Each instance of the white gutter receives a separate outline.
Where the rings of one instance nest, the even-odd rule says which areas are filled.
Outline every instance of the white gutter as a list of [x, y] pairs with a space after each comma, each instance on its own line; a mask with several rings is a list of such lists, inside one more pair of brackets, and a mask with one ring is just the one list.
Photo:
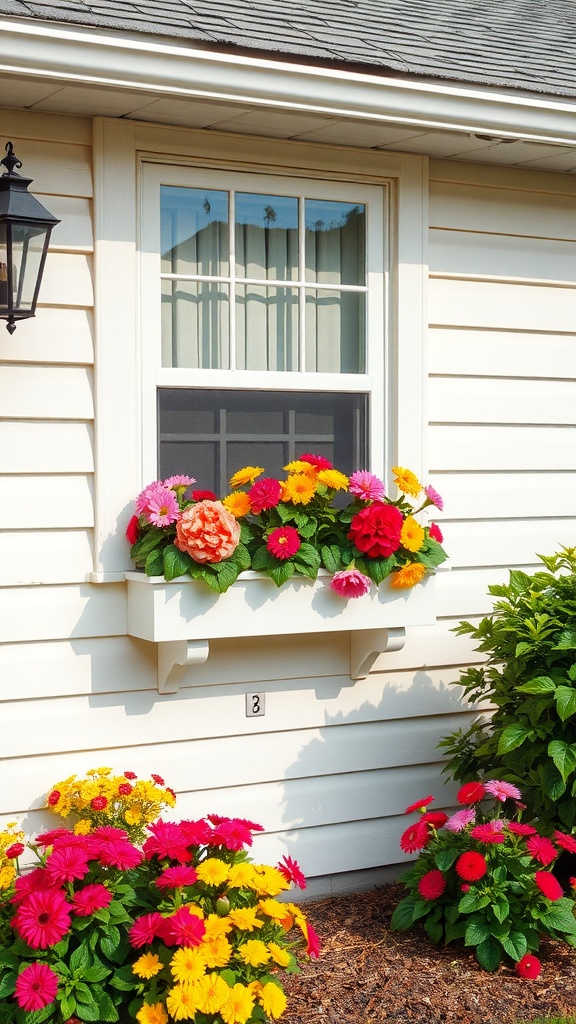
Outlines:
[[101, 88], [134, 90], [155, 96], [252, 104], [289, 111], [302, 111], [340, 118], [360, 118], [378, 123], [398, 123], [419, 128], [490, 134], [500, 138], [521, 139], [570, 146], [576, 145], [576, 100], [519, 94], [511, 90], [426, 83], [301, 65], [283, 61], [251, 58], [203, 50], [172, 41], [164, 43], [113, 32], [5, 18], [0, 21], [0, 73], [48, 79], [60, 85], [93, 85]]

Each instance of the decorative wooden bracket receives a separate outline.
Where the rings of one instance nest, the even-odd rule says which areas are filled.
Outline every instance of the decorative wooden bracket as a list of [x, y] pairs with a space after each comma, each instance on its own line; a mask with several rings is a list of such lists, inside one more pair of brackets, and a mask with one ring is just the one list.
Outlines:
[[174, 693], [178, 691], [183, 675], [188, 668], [206, 663], [209, 653], [209, 640], [177, 640], [158, 642], [158, 691], [162, 694]]
[[392, 627], [387, 629], [379, 629], [357, 630], [351, 632], [350, 641], [350, 678], [355, 679], [366, 679], [377, 658], [381, 653], [401, 650], [405, 646], [406, 630], [402, 627]]

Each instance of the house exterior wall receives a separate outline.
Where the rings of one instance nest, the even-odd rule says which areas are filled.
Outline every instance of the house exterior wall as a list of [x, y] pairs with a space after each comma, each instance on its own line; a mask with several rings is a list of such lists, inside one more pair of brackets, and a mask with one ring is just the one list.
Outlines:
[[[425, 199], [430, 201], [429, 374], [428, 470], [447, 503], [443, 527], [453, 570], [439, 575], [437, 626], [411, 630], [404, 650], [382, 655], [367, 680], [353, 683], [348, 675], [348, 634], [266, 638], [215, 641], [198, 686], [186, 682], [176, 695], [158, 695], [154, 646], [127, 636], [124, 584], [93, 581], [94, 412], [93, 387], [94, 300], [92, 282], [92, 123], [86, 119], [4, 110], [1, 124], [34, 181], [32, 189], [62, 221], [55, 233], [36, 319], [0, 338], [0, 814], [3, 820], [18, 817], [29, 831], [37, 831], [51, 820], [41, 806], [48, 785], [98, 765], [162, 775], [178, 794], [177, 815], [192, 818], [212, 812], [249, 817], [266, 825], [255, 854], [273, 862], [285, 852], [296, 857], [321, 893], [337, 884], [326, 876], [372, 871], [398, 862], [404, 807], [423, 793], [436, 793], [438, 807], [449, 805], [454, 792], [443, 784], [437, 739], [470, 720], [453, 685], [461, 666], [477, 658], [468, 641], [449, 632], [458, 620], [488, 611], [487, 584], [505, 579], [507, 565], [533, 566], [535, 551], [551, 552], [560, 543], [573, 543], [575, 510], [571, 490], [576, 464], [576, 432], [573, 395], [576, 362], [574, 264], [576, 249], [575, 181], [566, 176], [432, 161]], [[244, 695], [255, 690], [266, 691], [266, 717], [245, 718]], [[99, 416], [107, 416], [106, 380], [100, 377]]]

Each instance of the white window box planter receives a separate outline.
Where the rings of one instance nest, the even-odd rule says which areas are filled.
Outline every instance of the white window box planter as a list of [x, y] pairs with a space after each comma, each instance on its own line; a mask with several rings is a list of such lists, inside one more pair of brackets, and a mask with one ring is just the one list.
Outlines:
[[393, 590], [386, 582], [363, 597], [347, 600], [330, 590], [330, 574], [321, 571], [316, 582], [297, 576], [279, 588], [266, 576], [251, 571], [242, 573], [226, 593], [218, 595], [204, 583], [185, 576], [167, 583], [164, 577], [149, 577], [139, 572], [126, 572], [128, 634], [158, 644], [158, 689], [162, 693], [176, 692], [185, 669], [205, 662], [209, 654], [209, 640], [220, 638], [351, 631], [351, 653], [350, 676], [354, 679], [365, 678], [379, 653], [388, 650], [399, 650], [404, 644], [406, 626], [434, 624], [435, 618], [435, 576], [430, 576], [411, 590]]

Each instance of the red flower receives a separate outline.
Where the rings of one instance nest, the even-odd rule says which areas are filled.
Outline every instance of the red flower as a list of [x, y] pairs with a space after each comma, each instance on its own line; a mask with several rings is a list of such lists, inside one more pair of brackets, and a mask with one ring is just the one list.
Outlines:
[[58, 943], [68, 931], [70, 926], [70, 907], [61, 891], [56, 888], [33, 892], [24, 899], [18, 909], [12, 923], [19, 934], [28, 944], [32, 949], [45, 949]]
[[100, 810], [104, 810], [108, 804], [107, 798], [103, 796], [96, 796], [91, 800], [90, 804], [91, 808], [98, 811]]
[[127, 771], [123, 773], [125, 778], [131, 780], [133, 780], [137, 778], [137, 777], [136, 773], [129, 771]]
[[54, 1001], [56, 997], [58, 985], [58, 977], [48, 965], [43, 963], [32, 963], [25, 967], [16, 980], [14, 995], [19, 1007], [25, 1011], [32, 1012], [40, 1010]]
[[406, 814], [410, 813], [416, 810], [422, 810], [434, 800], [434, 797], [430, 795], [426, 797], [419, 801], [415, 802], [408, 806], [404, 812]]
[[157, 912], [153, 912], [142, 916], [136, 919], [129, 930], [128, 936], [130, 944], [134, 947], [137, 948], [150, 944], [158, 934], [160, 929], [164, 923], [164, 919], [161, 914]]
[[133, 788], [130, 783], [123, 783], [118, 786], [118, 795], [128, 795], [132, 792]]
[[400, 839], [400, 846], [403, 851], [410, 854], [418, 851], [424, 848], [428, 843], [430, 839], [430, 832], [425, 824], [420, 820], [404, 831]]
[[138, 525], [138, 515], [133, 515], [130, 520], [126, 529], [125, 535], [127, 539], [131, 546], [135, 544], [138, 539], [139, 534]]
[[553, 902], [563, 897], [563, 891], [562, 887], [556, 878], [548, 872], [544, 871], [536, 871], [534, 877], [535, 883], [546, 898]]
[[501, 844], [505, 842], [506, 837], [503, 828], [503, 821], [497, 820], [475, 826], [471, 831], [471, 836], [481, 842], [489, 844]]
[[440, 897], [444, 892], [446, 885], [446, 879], [440, 870], [434, 869], [427, 872], [420, 880], [418, 884], [418, 889], [422, 897], [426, 900], [434, 900]]
[[537, 830], [529, 825], [518, 822], [509, 822], [507, 827], [509, 831], [515, 834], [523, 836], [537, 835]]
[[277, 869], [289, 882], [293, 882], [303, 891], [306, 887], [306, 879], [297, 862], [287, 855], [282, 858], [284, 863], [278, 862]]
[[306, 921], [306, 933], [307, 943], [306, 952], [310, 958], [318, 958], [320, 950], [320, 942], [319, 937], [312, 926]]
[[471, 782], [463, 785], [460, 789], [457, 795], [457, 799], [460, 804], [476, 803], [484, 798], [486, 791], [481, 782]]
[[281, 496], [281, 486], [278, 480], [274, 478], [262, 478], [255, 483], [248, 492], [248, 496], [250, 500], [253, 513], [258, 514], [264, 510], [275, 507], [279, 504]]
[[209, 490], [194, 490], [191, 495], [193, 501], [197, 501], [210, 500], [214, 501], [218, 499], [215, 493]]
[[235, 851], [241, 850], [244, 845], [251, 846], [253, 842], [252, 834], [250, 830], [243, 822], [238, 819], [230, 819], [216, 826], [213, 834], [212, 843], [225, 846], [228, 850]]
[[48, 795], [47, 802], [49, 806], [55, 806], [58, 802], [60, 798], [61, 794], [58, 790], [54, 790]]
[[305, 462], [313, 466], [318, 470], [325, 469], [332, 469], [333, 465], [329, 460], [322, 456], [310, 454], [300, 455], [298, 461]]
[[538, 835], [534, 835], [529, 838], [526, 843], [527, 848], [532, 857], [544, 866], [548, 866], [556, 859], [558, 852], [555, 847], [549, 839]]
[[[573, 853], [576, 852], [576, 839], [571, 835], [566, 834], [556, 830], [553, 835], [555, 841], [557, 845], [566, 850]], [[6, 851], [6, 852], [8, 856], [8, 851]]]
[[487, 864], [483, 855], [474, 851], [467, 851], [459, 856], [455, 865], [455, 869], [458, 875], [466, 881], [473, 882], [480, 880], [487, 873]]
[[203, 820], [198, 821], [183, 821], [179, 822], [179, 827], [184, 839], [185, 846], [198, 846], [212, 843], [213, 830], [209, 824]]
[[189, 865], [179, 865], [165, 869], [155, 881], [156, 886], [161, 889], [168, 889], [181, 888], [195, 883], [198, 877], [195, 869]]
[[79, 917], [86, 917], [108, 906], [113, 897], [111, 892], [102, 884], [94, 883], [85, 886], [76, 892], [72, 898], [73, 913]]
[[432, 523], [429, 528], [429, 537], [437, 541], [440, 545], [443, 541], [443, 535], [439, 527], [436, 523]]
[[448, 815], [443, 812], [427, 812], [422, 816], [421, 821], [436, 829], [440, 828], [445, 824], [448, 819]]
[[151, 773], [151, 778], [157, 785], [161, 786], [165, 786], [165, 782], [163, 778], [159, 775], [157, 774]]
[[289, 526], [285, 526], [274, 529], [270, 534], [267, 541], [267, 548], [270, 553], [280, 560], [286, 560], [293, 556], [299, 549], [301, 545], [301, 540], [297, 530], [293, 527]]
[[541, 964], [539, 959], [531, 954], [525, 954], [520, 961], [516, 963], [515, 967], [516, 971], [520, 977], [528, 979], [534, 979], [539, 976], [541, 969]]
[[25, 849], [25, 845], [21, 842], [17, 842], [8, 847], [5, 851], [5, 856], [10, 859], [15, 859], [21, 856]]
[[146, 859], [150, 860], [154, 856], [176, 860], [180, 863], [187, 863], [192, 859], [192, 855], [187, 848], [188, 840], [177, 824], [168, 822], [158, 821], [148, 827], [153, 834], [144, 842], [143, 849]]
[[348, 536], [360, 551], [371, 557], [388, 557], [396, 551], [400, 545], [400, 534], [404, 520], [402, 514], [397, 507], [380, 503], [376, 503], [360, 510], [352, 519]]
[[206, 927], [205, 922], [192, 912], [188, 906], [183, 906], [166, 921], [178, 945], [190, 948], [199, 946], [204, 935]]

